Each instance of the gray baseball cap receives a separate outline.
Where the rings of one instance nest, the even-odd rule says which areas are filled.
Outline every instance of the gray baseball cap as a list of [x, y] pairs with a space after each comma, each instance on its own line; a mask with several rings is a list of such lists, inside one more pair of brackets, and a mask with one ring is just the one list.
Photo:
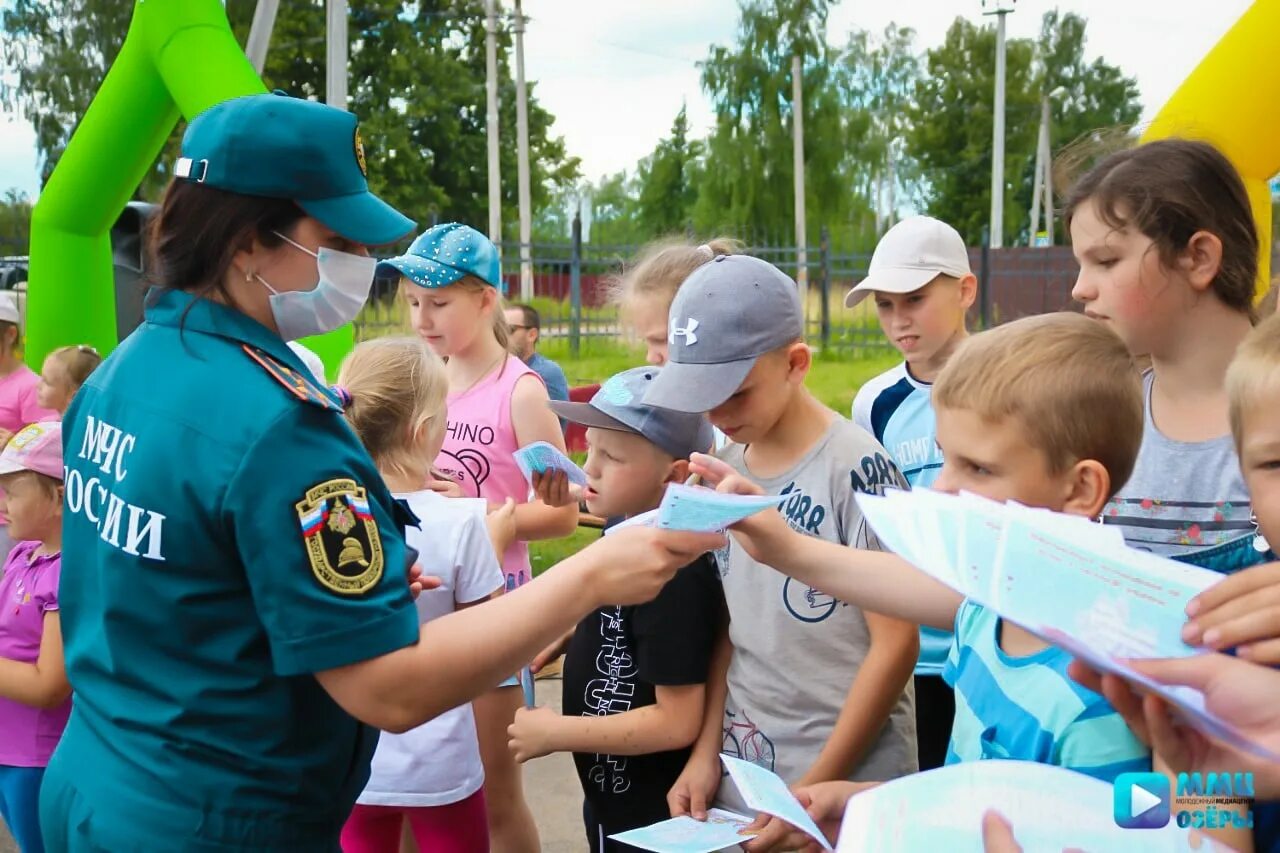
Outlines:
[[652, 407], [644, 402], [645, 394], [660, 374], [661, 368], [647, 366], [630, 369], [615, 375], [606, 381], [588, 403], [551, 401], [550, 407], [557, 415], [571, 422], [589, 427], [627, 432], [640, 435], [677, 459], [684, 459], [694, 452], [708, 452], [714, 444], [713, 428], [704, 416]]
[[680, 286], [670, 310], [668, 362], [644, 399], [647, 404], [683, 412], [709, 412], [735, 394], [759, 357], [804, 338], [804, 324], [802, 307], [796, 283], [771, 263], [746, 255], [723, 255], [699, 267]]

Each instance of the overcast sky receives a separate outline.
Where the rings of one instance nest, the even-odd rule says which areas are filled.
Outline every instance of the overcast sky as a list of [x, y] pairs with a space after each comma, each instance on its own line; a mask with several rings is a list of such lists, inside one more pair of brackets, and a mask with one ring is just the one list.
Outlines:
[[[537, 97], [557, 120], [552, 131], [565, 137], [570, 152], [582, 158], [584, 175], [591, 179], [632, 166], [666, 134], [682, 103], [687, 103], [694, 131], [700, 135], [710, 126], [710, 105], [700, 88], [696, 62], [705, 57], [710, 44], [732, 42], [737, 23], [736, 0], [646, 0], [640, 3], [617, 0], [524, 0], [524, 12], [530, 19], [526, 36], [526, 74], [537, 86]], [[1145, 118], [1150, 118], [1203, 56], [1249, 5], [1249, 0], [1217, 0], [1213, 3], [1176, 4], [1161, 0], [1022, 0], [1007, 19], [1009, 37], [1035, 37], [1043, 12], [1055, 7], [1083, 15], [1088, 21], [1087, 57], [1103, 56], [1137, 79]], [[827, 34], [832, 43], [841, 43], [852, 28], [880, 31], [891, 21], [916, 29], [918, 51], [939, 44], [954, 17], [982, 18], [981, 0], [902, 0], [898, 2], [847, 0], [832, 9]], [[13, 186], [34, 196], [38, 187], [33, 133], [24, 119], [0, 114], [0, 191]], [[1175, 4], [1188, 11], [1172, 14]]]

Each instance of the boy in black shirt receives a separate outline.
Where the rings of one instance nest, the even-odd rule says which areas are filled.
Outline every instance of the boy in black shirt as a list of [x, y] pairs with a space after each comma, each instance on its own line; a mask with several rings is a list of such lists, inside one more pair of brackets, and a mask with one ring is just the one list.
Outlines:
[[[653, 602], [636, 606], [607, 606], [586, 617], [571, 636], [563, 668], [563, 717], [548, 708], [520, 709], [509, 731], [511, 749], [520, 762], [554, 752], [571, 750], [585, 795], [584, 817], [591, 853], [628, 849], [607, 836], [669, 818], [666, 795], [683, 769], [702, 724], [708, 666], [723, 607], [713, 557], [705, 555], [676, 574]], [[643, 367], [622, 372], [607, 381], [589, 403], [550, 403], [559, 417], [588, 427], [587, 487], [581, 493], [592, 513], [614, 519], [636, 515], [658, 507], [667, 484], [686, 479], [689, 454], [710, 449], [714, 435], [705, 417], [646, 407], [641, 400], [659, 368]], [[562, 475], [534, 479], [540, 499], [556, 505], [575, 502]]]

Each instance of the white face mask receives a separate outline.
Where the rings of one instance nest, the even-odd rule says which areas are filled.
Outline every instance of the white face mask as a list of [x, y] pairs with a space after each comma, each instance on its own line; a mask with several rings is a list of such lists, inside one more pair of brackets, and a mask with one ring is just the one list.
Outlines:
[[366, 302], [373, 282], [377, 261], [373, 258], [351, 254], [322, 247], [317, 254], [277, 232], [278, 236], [296, 248], [316, 258], [319, 277], [314, 289], [280, 292], [255, 272], [253, 277], [270, 291], [269, 304], [279, 333], [284, 340], [288, 341], [332, 331], [352, 321]]

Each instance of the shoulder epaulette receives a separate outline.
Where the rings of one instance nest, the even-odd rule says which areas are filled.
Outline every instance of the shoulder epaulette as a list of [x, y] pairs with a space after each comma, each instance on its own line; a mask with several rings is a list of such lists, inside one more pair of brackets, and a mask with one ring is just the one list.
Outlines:
[[310, 377], [293, 369], [259, 348], [246, 344], [242, 344], [243, 350], [269, 374], [299, 400], [324, 409], [341, 413], [343, 409], [342, 405], [328, 389], [322, 387]]

